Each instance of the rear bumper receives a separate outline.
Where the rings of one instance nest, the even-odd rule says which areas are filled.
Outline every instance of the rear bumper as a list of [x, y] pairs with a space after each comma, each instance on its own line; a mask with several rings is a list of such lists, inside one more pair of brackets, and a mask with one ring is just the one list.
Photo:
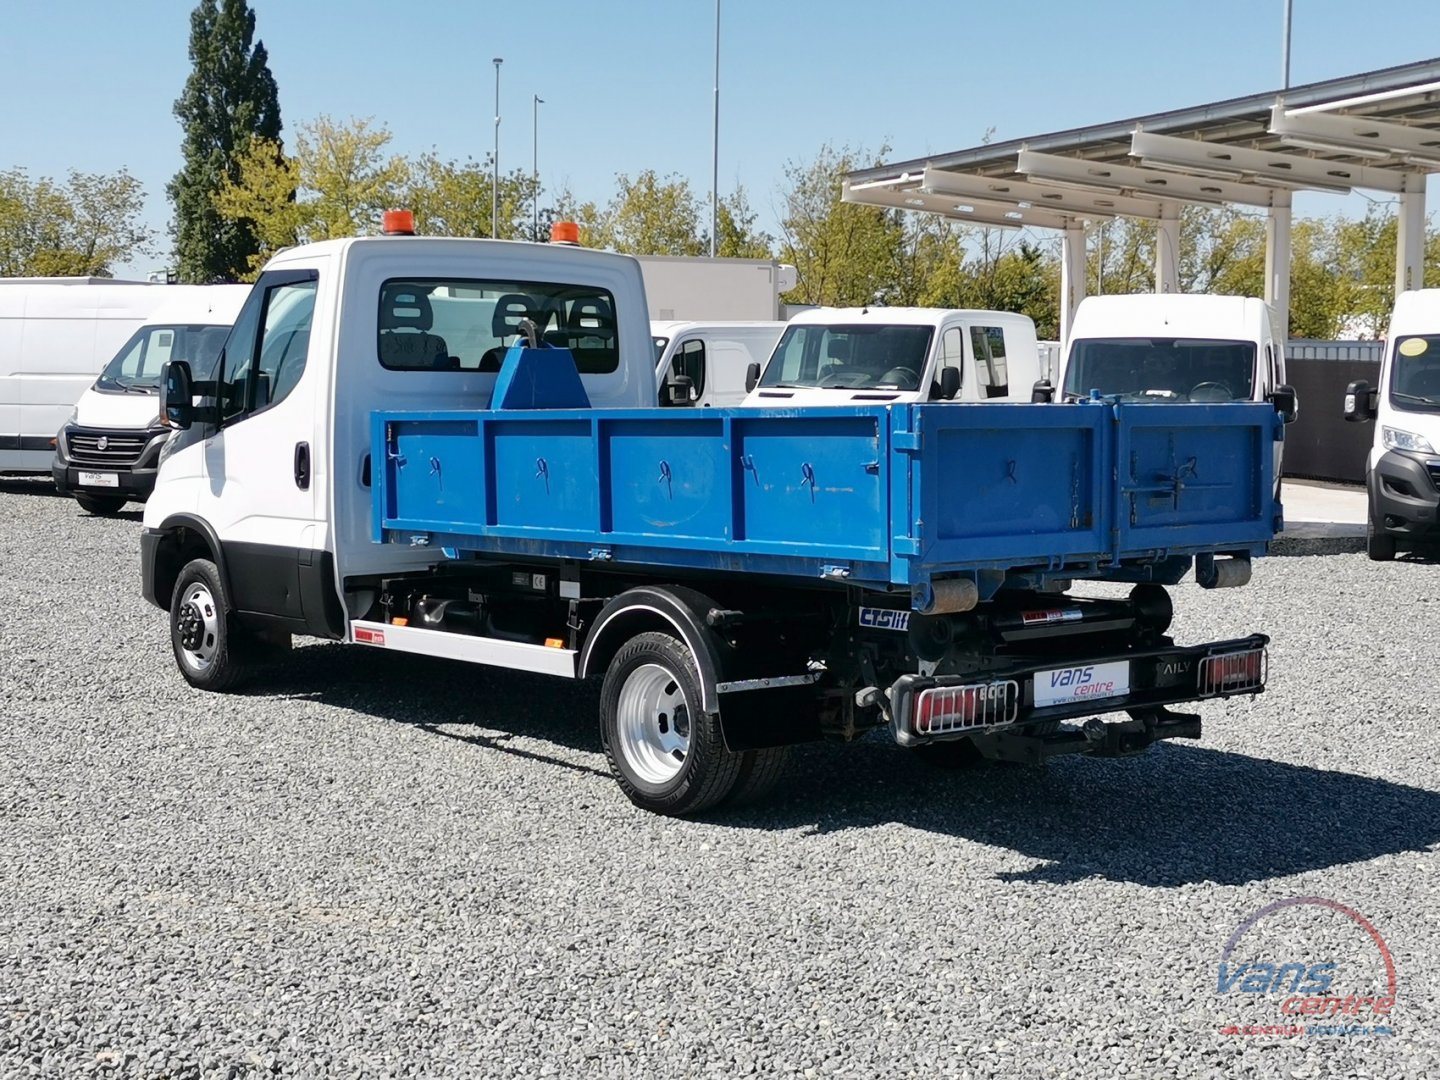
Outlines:
[[[919, 695], [932, 688], [975, 686], [980, 676], [901, 676], [890, 690], [891, 733], [902, 747], [958, 738], [1017, 740], [1029, 745], [1023, 755], [1044, 757], [1067, 752], [1120, 753], [1142, 748], [1159, 738], [1200, 737], [1200, 718], [1167, 712], [1166, 705], [1264, 692], [1268, 635], [1254, 634], [1248, 637], [1194, 646], [1168, 646], [984, 672], [983, 679], [997, 689], [975, 726], [935, 735], [918, 734], [915, 719]], [[1058, 668], [1108, 664], [1122, 661], [1129, 662], [1129, 690], [1123, 696], [1040, 707], [1035, 706], [1035, 675]], [[1241, 655], [1259, 650], [1258, 678], [1216, 679], [1217, 658]], [[1064, 728], [1057, 723], [1111, 713], [1129, 713], [1129, 724], [1088, 723], [1079, 728]]]
[[1415, 455], [1398, 451], [1387, 451], [1377, 459], [1367, 478], [1371, 519], [1377, 531], [1400, 538], [1440, 540], [1440, 459], [1432, 455]]

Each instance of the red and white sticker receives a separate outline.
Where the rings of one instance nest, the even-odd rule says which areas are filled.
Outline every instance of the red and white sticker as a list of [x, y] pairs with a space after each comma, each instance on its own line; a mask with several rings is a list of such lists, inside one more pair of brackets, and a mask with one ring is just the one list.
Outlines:
[[385, 635], [383, 630], [357, 626], [354, 630], [354, 640], [358, 643], [365, 643], [380, 646], [385, 646]]
[[1066, 622], [1079, 621], [1083, 618], [1083, 612], [1079, 609], [1057, 609], [1037, 611], [1025, 611], [1021, 613], [1023, 625], [1043, 625]]

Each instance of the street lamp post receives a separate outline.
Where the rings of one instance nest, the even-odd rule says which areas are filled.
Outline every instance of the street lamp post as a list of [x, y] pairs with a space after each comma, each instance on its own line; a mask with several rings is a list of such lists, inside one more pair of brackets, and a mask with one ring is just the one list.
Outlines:
[[712, 171], [712, 190], [711, 194], [712, 212], [712, 224], [710, 238], [709, 253], [712, 258], [716, 257], [717, 247], [718, 219], [718, 136], [719, 114], [719, 66], [720, 44], [720, 0], [715, 1], [715, 56], [713, 106]]
[[536, 241], [540, 240], [538, 225], [538, 106], [545, 101], [534, 94], [532, 106], [532, 240]]
[[492, 188], [492, 238], [498, 238], [498, 205], [499, 173], [498, 154], [500, 125], [501, 121], [499, 101], [500, 83], [500, 68], [504, 58], [496, 57], [492, 59], [495, 70], [495, 99], [494, 140]]

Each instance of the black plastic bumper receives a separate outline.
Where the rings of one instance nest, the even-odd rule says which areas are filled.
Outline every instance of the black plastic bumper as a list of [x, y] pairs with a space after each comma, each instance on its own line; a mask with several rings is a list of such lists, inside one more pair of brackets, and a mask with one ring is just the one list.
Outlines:
[[1371, 520], [1378, 532], [1419, 540], [1440, 541], [1440, 459], [1432, 455], [1415, 455], [1400, 451], [1388, 451], [1379, 458], [1368, 478]]
[[[99, 466], [83, 469], [62, 462], [57, 456], [50, 469], [56, 486], [62, 493], [73, 494], [76, 490], [101, 495], [124, 495], [130, 500], [143, 502], [153, 493], [158, 468], [141, 468], [124, 471]], [[108, 473], [118, 477], [117, 487], [105, 487], [81, 485], [78, 474], [83, 471]]]

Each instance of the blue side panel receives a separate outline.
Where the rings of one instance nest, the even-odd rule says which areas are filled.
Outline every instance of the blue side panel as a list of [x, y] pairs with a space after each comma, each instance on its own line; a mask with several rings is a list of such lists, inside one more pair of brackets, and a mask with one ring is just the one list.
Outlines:
[[1105, 406], [1043, 407], [989, 404], [975, 408], [921, 406], [908, 409], [918, 445], [910, 475], [911, 501], [918, 510], [914, 523], [915, 558], [931, 573], [989, 563], [1046, 565], [1067, 556], [1091, 560], [1108, 551], [1108, 485], [1104, 482], [1112, 416]]
[[604, 531], [637, 538], [705, 538], [732, 539], [731, 492], [732, 459], [726, 419], [704, 416], [699, 421], [662, 419], [602, 421], [605, 437], [601, 443], [609, 458], [602, 475], [610, 510], [609, 520], [601, 523]]
[[600, 489], [592, 420], [565, 413], [521, 414], [524, 418], [511, 420], [504, 414], [485, 423], [483, 441], [488, 464], [488, 484], [473, 495], [487, 494], [490, 502], [484, 524], [513, 530], [516, 535], [532, 530], [543, 535], [592, 537], [600, 531]]
[[757, 412], [737, 415], [732, 423], [740, 472], [737, 503], [741, 510], [737, 539], [795, 549], [805, 548], [817, 556], [835, 559], [888, 559], [889, 542], [886, 449], [881, 440], [886, 418], [882, 411], [850, 416], [772, 415]]
[[1157, 550], [1183, 546], [1246, 549], [1269, 543], [1275, 526], [1273, 441], [1283, 433], [1275, 409], [1266, 404], [1177, 405], [1115, 405], [1120, 504], [1117, 515], [1117, 545], [1122, 551]]

